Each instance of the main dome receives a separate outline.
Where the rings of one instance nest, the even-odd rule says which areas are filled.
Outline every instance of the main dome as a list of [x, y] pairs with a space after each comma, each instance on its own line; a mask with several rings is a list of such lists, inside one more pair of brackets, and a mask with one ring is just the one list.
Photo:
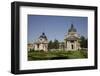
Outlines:
[[71, 24], [71, 28], [67, 31], [70, 32], [75, 32], [78, 31], [74, 28], [73, 24]]

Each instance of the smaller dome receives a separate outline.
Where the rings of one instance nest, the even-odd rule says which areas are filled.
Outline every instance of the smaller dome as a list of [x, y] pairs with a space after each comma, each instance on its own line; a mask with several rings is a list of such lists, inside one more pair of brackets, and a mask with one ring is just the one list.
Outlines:
[[43, 39], [47, 40], [47, 38], [44, 32], [43, 31], [42, 36], [41, 34], [39, 38], [43, 38]]
[[42, 43], [48, 43], [48, 40], [45, 34], [46, 33], [41, 33], [43, 34], [39, 36], [38, 39], [36, 39], [34, 43], [36, 44], [39, 43], [37, 44]]

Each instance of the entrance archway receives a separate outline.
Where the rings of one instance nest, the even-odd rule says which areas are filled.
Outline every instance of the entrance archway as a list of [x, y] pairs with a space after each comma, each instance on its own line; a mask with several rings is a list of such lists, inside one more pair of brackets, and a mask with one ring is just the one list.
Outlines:
[[71, 45], [71, 49], [74, 49], [73, 44]]

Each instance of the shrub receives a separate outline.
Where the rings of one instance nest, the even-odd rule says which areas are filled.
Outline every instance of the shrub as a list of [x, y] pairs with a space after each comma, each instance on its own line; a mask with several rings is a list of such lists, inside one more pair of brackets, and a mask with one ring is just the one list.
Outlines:
[[45, 52], [42, 50], [36, 50], [34, 51], [28, 52], [28, 60], [48, 60], [61, 59], [76, 59], [83, 58], [87, 58], [88, 57], [87, 53], [88, 54], [86, 50], [82, 50], [72, 51], [62, 51], [64, 50], [60, 51], [56, 50], [58, 51], [51, 51]]

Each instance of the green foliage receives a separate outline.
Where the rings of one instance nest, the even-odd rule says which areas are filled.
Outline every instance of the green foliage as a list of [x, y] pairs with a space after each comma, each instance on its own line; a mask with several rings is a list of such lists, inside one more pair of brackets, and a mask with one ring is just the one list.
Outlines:
[[30, 49], [29, 53], [30, 52], [36, 51], [34, 49]]
[[53, 44], [53, 48], [56, 49], [60, 48], [59, 47], [59, 41], [55, 39]]
[[71, 51], [55, 50], [57, 51], [50, 51], [46, 52], [40, 51], [34, 51], [28, 52], [28, 58], [29, 62], [31, 60], [49, 60], [62, 59], [76, 59], [87, 58], [88, 57], [87, 52], [87, 50], [83, 50]]
[[59, 41], [55, 39], [54, 42], [50, 41], [49, 40], [48, 46], [49, 51], [51, 49], [58, 49], [59, 47]]
[[81, 36], [80, 40], [80, 44], [81, 48], [87, 48], [88, 44], [88, 40], [83, 36]]
[[48, 45], [48, 49], [52, 49], [53, 48], [53, 44], [52, 40], [50, 41], [49, 41]]

